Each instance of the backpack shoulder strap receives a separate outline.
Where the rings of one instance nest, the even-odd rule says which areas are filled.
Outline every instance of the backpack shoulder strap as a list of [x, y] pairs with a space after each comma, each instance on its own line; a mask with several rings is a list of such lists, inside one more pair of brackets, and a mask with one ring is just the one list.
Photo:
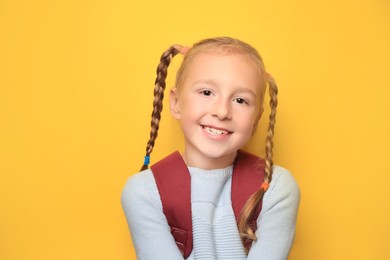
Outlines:
[[[239, 219], [240, 213], [249, 197], [259, 189], [264, 180], [264, 160], [254, 155], [244, 151], [238, 151], [234, 167], [232, 179], [232, 186], [231, 197], [233, 210], [236, 218], [237, 224]], [[257, 228], [257, 219], [262, 207], [262, 202], [260, 202], [253, 217], [251, 224], [255, 231]], [[250, 248], [250, 244], [246, 244], [245, 247]]]
[[[173, 236], [179, 249], [185, 258], [190, 255], [193, 247], [192, 220], [191, 203], [191, 177], [187, 167], [181, 156], [178, 152], [175, 152], [153, 165], [151, 167], [160, 195], [163, 207], [163, 212], [166, 217]], [[237, 223], [241, 210], [250, 196], [259, 189], [264, 179], [264, 160], [252, 154], [243, 151], [239, 151], [236, 158], [232, 178], [231, 197], [233, 209]], [[252, 225], [256, 231], [258, 216], [261, 210], [262, 203], [260, 203], [253, 217]], [[251, 244], [248, 243], [244, 245], [249, 251]]]
[[163, 207], [163, 211], [171, 228], [171, 232], [179, 249], [186, 259], [191, 253], [193, 245], [192, 226], [191, 199], [191, 178], [187, 167], [180, 154], [176, 151], [167, 157], [158, 162], [151, 167], [159, 192]]

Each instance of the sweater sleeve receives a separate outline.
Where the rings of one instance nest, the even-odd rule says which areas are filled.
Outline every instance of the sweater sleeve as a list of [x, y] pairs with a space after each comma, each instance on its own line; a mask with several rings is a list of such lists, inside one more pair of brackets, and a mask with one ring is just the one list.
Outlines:
[[183, 258], [171, 234], [170, 229], [165, 216], [163, 213], [161, 200], [158, 191], [152, 172], [149, 169], [133, 176], [128, 179], [122, 192], [121, 200], [123, 208], [127, 221], [138, 260], [164, 260], [168, 259], [175, 260], [182, 260]]
[[249, 260], [259, 259], [274, 260], [283, 260], [287, 258], [293, 243], [298, 209], [300, 200], [300, 190], [293, 176], [285, 169], [278, 166], [274, 166], [273, 180], [272, 181], [269, 189], [264, 196], [262, 210], [257, 222], [258, 230], [256, 231], [257, 241], [253, 242], [252, 246], [247, 258]]

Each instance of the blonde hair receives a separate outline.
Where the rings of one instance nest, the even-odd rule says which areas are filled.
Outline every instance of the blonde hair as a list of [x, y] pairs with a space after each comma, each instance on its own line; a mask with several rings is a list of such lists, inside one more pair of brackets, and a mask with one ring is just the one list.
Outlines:
[[[153, 107], [150, 137], [146, 149], [146, 157], [148, 158], [153, 150], [159, 127], [159, 123], [161, 119], [162, 103], [166, 85], [165, 81], [167, 74], [167, 69], [173, 57], [180, 53], [184, 54], [184, 58], [178, 71], [176, 77], [176, 86], [179, 90], [185, 79], [187, 69], [192, 60], [200, 53], [224, 54], [228, 55], [233, 54], [247, 55], [256, 65], [259, 70], [261, 95], [260, 97], [261, 103], [261, 110], [264, 97], [265, 89], [268, 82], [269, 89], [271, 110], [270, 112], [265, 151], [265, 155], [264, 182], [270, 183], [272, 179], [273, 153], [273, 142], [278, 90], [273, 77], [265, 71], [265, 67], [261, 57], [255, 48], [242, 41], [228, 37], [217, 37], [203, 40], [195, 44], [189, 49], [180, 45], [174, 45], [162, 54], [157, 70], [157, 76], [155, 83]], [[238, 222], [238, 227], [243, 244], [247, 244], [257, 239], [253, 228], [251, 222], [258, 206], [262, 199], [266, 190], [263, 186], [248, 199], [241, 212]], [[149, 164], [145, 162], [141, 170], [147, 169]]]

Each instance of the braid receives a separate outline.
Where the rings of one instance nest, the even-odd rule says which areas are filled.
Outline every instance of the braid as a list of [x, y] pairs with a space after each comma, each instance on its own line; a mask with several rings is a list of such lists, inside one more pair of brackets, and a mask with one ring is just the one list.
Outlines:
[[278, 101], [277, 99], [278, 89], [276, 84], [275, 81], [271, 75], [268, 75], [268, 79], [270, 99], [270, 105], [271, 111], [270, 111], [268, 131], [267, 135], [266, 144], [265, 169], [266, 178], [266, 180], [269, 184], [270, 183], [272, 179], [273, 153], [273, 144], [274, 130], [276, 114], [276, 110]]
[[155, 82], [154, 94], [153, 107], [153, 111], [151, 117], [151, 125], [150, 138], [148, 142], [147, 141], [145, 160], [144, 164], [141, 169], [141, 171], [148, 168], [150, 154], [152, 153], [156, 138], [157, 138], [160, 120], [161, 118], [161, 114], [163, 107], [164, 89], [165, 91], [166, 84], [165, 80], [167, 76], [167, 69], [173, 57], [179, 53], [182, 46], [178, 45], [174, 45], [164, 52], [160, 58], [160, 62], [157, 68], [157, 76]]
[[[261, 186], [261, 188], [252, 195], [245, 204], [240, 214], [238, 223], [238, 227], [243, 244], [245, 245], [252, 242], [258, 240], [251, 225], [251, 221], [253, 217], [256, 212], [256, 209], [263, 197], [263, 196], [267, 189], [267, 186]], [[273, 162], [272, 158], [273, 154], [272, 150], [273, 148], [273, 141], [275, 121], [276, 114], [277, 100], [277, 95], [278, 91], [277, 86], [274, 80], [271, 75], [267, 74], [268, 84], [269, 85], [270, 103], [271, 110], [269, 118], [269, 123], [267, 137], [266, 141], [265, 172], [264, 183], [270, 183], [272, 179], [272, 170]], [[250, 252], [249, 251], [248, 247], [245, 247], [246, 253]]]

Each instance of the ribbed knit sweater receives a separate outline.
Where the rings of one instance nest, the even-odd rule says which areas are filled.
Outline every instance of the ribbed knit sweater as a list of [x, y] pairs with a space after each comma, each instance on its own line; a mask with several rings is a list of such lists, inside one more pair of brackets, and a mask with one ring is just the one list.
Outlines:
[[[188, 168], [191, 175], [191, 197], [193, 236], [193, 249], [191, 255], [186, 259], [205, 260], [219, 259], [223, 260], [236, 259], [277, 260], [287, 259], [290, 250], [294, 239], [296, 219], [300, 198], [300, 191], [292, 175], [284, 168], [277, 166], [273, 167], [273, 178], [268, 191], [264, 194], [262, 210], [258, 218], [257, 241], [253, 242], [250, 252], [246, 257], [240, 238], [231, 202], [231, 181], [233, 166], [222, 169], [206, 170], [192, 167]], [[170, 260], [183, 259], [170, 232], [170, 228], [163, 212], [159, 193], [151, 170], [146, 170], [129, 178], [122, 192], [122, 205], [129, 227], [138, 260]]]

